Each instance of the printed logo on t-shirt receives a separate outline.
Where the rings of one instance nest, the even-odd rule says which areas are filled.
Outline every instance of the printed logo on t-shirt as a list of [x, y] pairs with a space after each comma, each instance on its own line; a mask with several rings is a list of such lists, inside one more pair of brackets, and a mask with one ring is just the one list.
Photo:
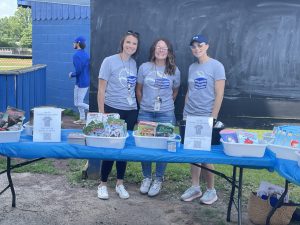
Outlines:
[[127, 86], [129, 83], [130, 87], [134, 87], [136, 85], [137, 77], [135, 76], [128, 76], [127, 79]]
[[129, 83], [131, 87], [134, 87], [136, 83], [136, 78], [137, 80], [136, 76], [132, 75], [132, 72], [127, 69], [129, 68], [122, 68], [119, 73], [119, 81], [123, 87], [127, 87]]
[[195, 89], [205, 89], [207, 85], [207, 79], [202, 77], [194, 79], [194, 85]]
[[197, 78], [194, 79], [194, 88], [199, 90], [200, 89], [205, 89], [207, 86], [207, 79], [203, 71], [198, 71], [196, 75]]
[[159, 78], [155, 79], [155, 81], [154, 86], [161, 89], [166, 89], [170, 87], [170, 81], [166, 78]]
[[167, 76], [164, 72], [160, 71], [150, 71], [148, 75], [145, 78], [145, 83], [151, 88], [156, 90], [159, 89], [166, 89], [170, 87], [170, 81], [167, 77]]

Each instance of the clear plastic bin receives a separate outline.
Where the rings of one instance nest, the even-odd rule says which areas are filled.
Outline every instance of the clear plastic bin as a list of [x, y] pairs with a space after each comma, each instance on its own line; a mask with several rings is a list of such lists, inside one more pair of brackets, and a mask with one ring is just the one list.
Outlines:
[[139, 147], [155, 149], [167, 149], [167, 143], [170, 138], [173, 138], [174, 140], [175, 135], [174, 135], [171, 137], [164, 137], [146, 136], [140, 136], [136, 134], [136, 131], [133, 132], [133, 138], [134, 136], [136, 146]]
[[0, 143], [6, 143], [19, 142], [20, 138], [20, 135], [23, 129], [16, 131], [0, 131]]
[[295, 155], [296, 150], [300, 150], [295, 148], [284, 146], [279, 145], [271, 144], [269, 146], [268, 144], [268, 149], [275, 153], [276, 154], [276, 158], [291, 160], [296, 161], [298, 160], [297, 157], [296, 153]]
[[300, 166], [300, 150], [298, 150], [295, 152], [297, 157], [298, 163], [299, 168]]
[[224, 142], [221, 138], [221, 143], [223, 144], [224, 152], [226, 155], [240, 157], [263, 157], [265, 152], [265, 150], [267, 145], [265, 144], [250, 144], [236, 143]]
[[123, 149], [125, 145], [126, 139], [128, 136], [128, 132], [126, 137], [107, 137], [91, 136], [85, 135], [86, 141], [86, 145], [88, 146], [97, 147], [108, 148]]

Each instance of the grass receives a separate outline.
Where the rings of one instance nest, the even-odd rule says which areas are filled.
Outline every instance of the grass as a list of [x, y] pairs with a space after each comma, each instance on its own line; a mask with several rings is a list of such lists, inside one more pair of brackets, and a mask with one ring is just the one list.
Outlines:
[[27, 59], [9, 58], [0, 58], [0, 71], [14, 70], [24, 68], [33, 66], [32, 65], [32, 59]]

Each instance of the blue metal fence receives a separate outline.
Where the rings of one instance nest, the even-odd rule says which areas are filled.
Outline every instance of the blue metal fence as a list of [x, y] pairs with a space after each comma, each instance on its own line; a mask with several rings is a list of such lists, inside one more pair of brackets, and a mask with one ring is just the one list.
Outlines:
[[30, 109], [38, 106], [45, 105], [46, 101], [46, 65], [34, 65], [34, 66], [24, 69], [8, 71], [0, 71], [0, 112], [6, 111], [7, 106], [15, 107], [23, 110], [26, 112], [25, 116], [27, 121], [30, 116]]

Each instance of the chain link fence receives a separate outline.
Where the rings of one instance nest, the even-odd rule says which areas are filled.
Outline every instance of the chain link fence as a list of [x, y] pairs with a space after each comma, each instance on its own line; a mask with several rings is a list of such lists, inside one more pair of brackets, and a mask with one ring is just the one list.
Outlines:
[[4, 71], [20, 69], [33, 66], [32, 65], [32, 53], [31, 49], [21, 48], [4, 47], [0, 47], [0, 71]]

